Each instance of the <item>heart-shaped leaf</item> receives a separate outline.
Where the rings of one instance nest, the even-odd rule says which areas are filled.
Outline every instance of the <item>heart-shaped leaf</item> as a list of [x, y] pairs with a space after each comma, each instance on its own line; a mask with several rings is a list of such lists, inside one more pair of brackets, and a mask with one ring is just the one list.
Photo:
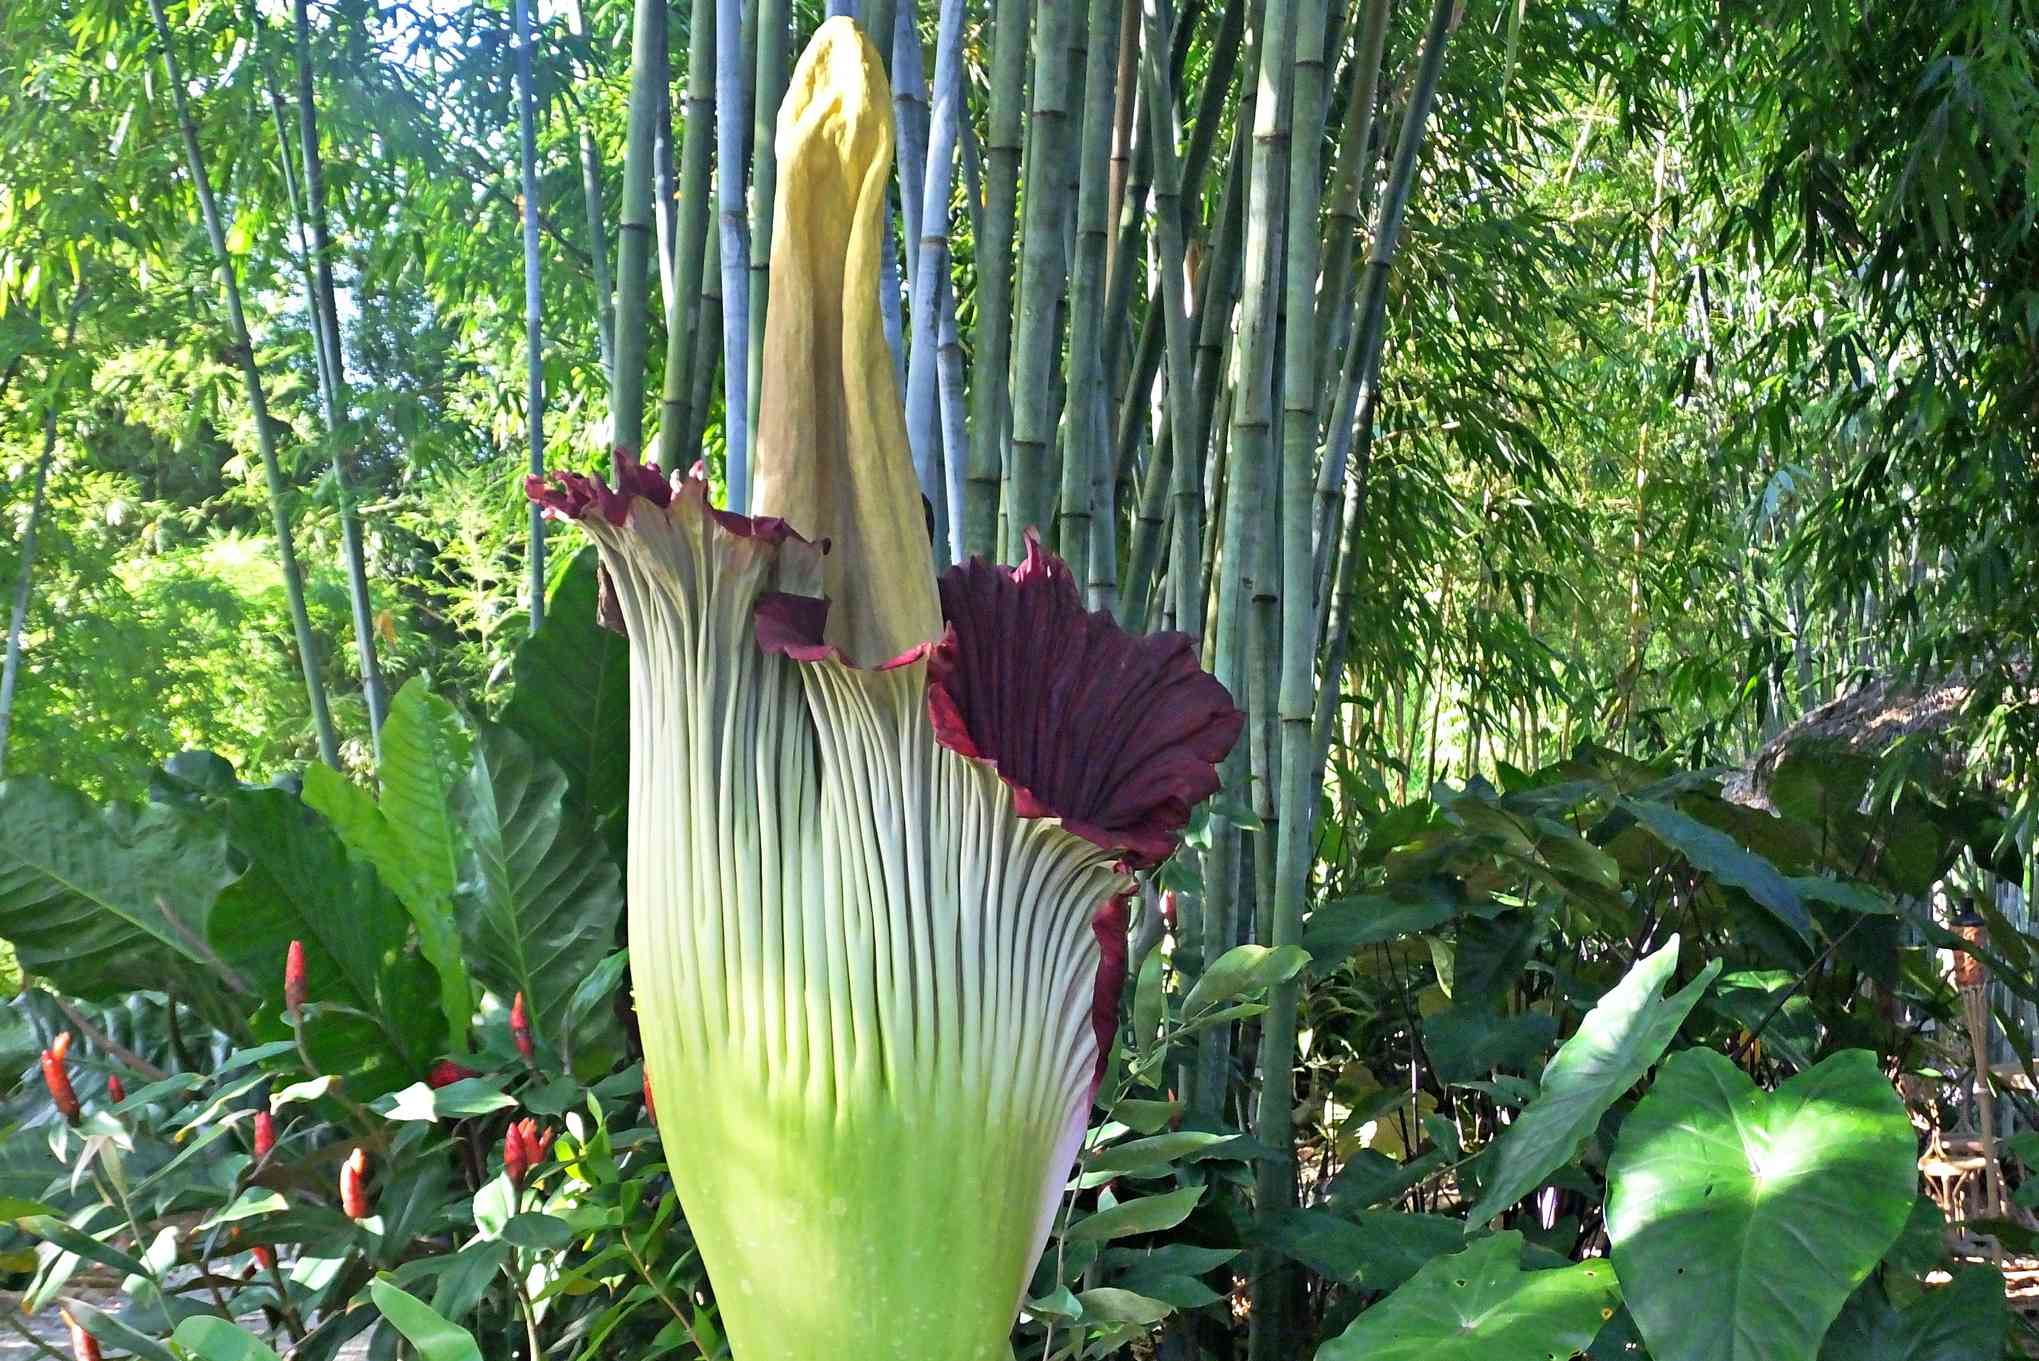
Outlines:
[[1626, 1121], [1610, 1165], [1606, 1220], [1613, 1260], [1634, 1317], [1655, 1361], [1812, 1361], [1829, 1326], [1902, 1229], [1915, 1197], [1914, 1134], [1901, 1102], [1870, 1051], [1844, 1050], [1766, 1095], [1729, 1059], [1711, 1050], [1690, 1049], [1664, 1063], [1653, 1089]]
[[1488, 1361], [1566, 1357], [1584, 1351], [1621, 1299], [1614, 1273], [1605, 1261], [1589, 1261], [1554, 1270], [1523, 1271], [1519, 1265], [1524, 1243], [1521, 1234], [1508, 1231], [1476, 1242], [1461, 1253], [1435, 1258], [1380, 1303], [1365, 1311], [1344, 1333], [1321, 1346], [1315, 1361]]

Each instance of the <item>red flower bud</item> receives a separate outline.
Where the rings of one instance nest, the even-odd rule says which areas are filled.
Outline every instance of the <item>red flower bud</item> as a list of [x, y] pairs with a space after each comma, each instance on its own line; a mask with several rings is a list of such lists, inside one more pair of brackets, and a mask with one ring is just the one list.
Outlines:
[[78, 1321], [67, 1308], [60, 1308], [60, 1315], [69, 1332], [71, 1348], [75, 1361], [102, 1361], [102, 1355], [98, 1341]]
[[259, 1244], [252, 1247], [252, 1254], [256, 1263], [264, 1270], [272, 1270], [275, 1265], [275, 1258], [273, 1248], [265, 1244]]
[[552, 1144], [553, 1134], [549, 1129], [541, 1135], [534, 1119], [527, 1117], [510, 1125], [505, 1134], [504, 1147], [505, 1170], [514, 1185], [521, 1188], [529, 1172], [543, 1162]]
[[374, 1213], [368, 1190], [368, 1161], [365, 1149], [356, 1146], [349, 1155], [342, 1168], [340, 1179], [342, 1210], [350, 1219], [361, 1220], [369, 1218]]
[[1167, 890], [1162, 893], [1160, 900], [1160, 910], [1167, 929], [1172, 932], [1178, 930], [1178, 903], [1176, 890]]
[[657, 1119], [655, 1105], [648, 1070], [646, 1070], [643, 1077], [643, 1098], [647, 1117], [655, 1126]]
[[308, 998], [308, 987], [305, 954], [302, 941], [293, 939], [288, 947], [285, 970], [284, 995], [286, 1009], [294, 1021], [299, 1020], [299, 1015]]
[[269, 1111], [261, 1110], [256, 1113], [253, 1124], [253, 1146], [255, 1155], [258, 1160], [267, 1157], [276, 1144], [275, 1127], [273, 1117]]
[[126, 1100], [126, 1093], [124, 1085], [118, 1075], [109, 1074], [107, 1081], [107, 1094], [111, 1103], [118, 1104]]
[[524, 994], [520, 991], [514, 997], [510, 1020], [510, 1028], [513, 1041], [520, 1055], [529, 1063], [535, 1058], [535, 1046], [530, 1025]]
[[54, 1105], [67, 1122], [74, 1125], [78, 1123], [82, 1109], [71, 1082], [66, 1059], [72, 1036], [67, 1031], [59, 1034], [50, 1047], [42, 1051], [40, 1058], [41, 1073]]
[[427, 1086], [435, 1090], [441, 1089], [461, 1080], [474, 1078], [480, 1075], [477, 1071], [466, 1067], [449, 1059], [442, 1059], [429, 1070], [426, 1079]]
[[521, 1189], [530, 1165], [529, 1153], [518, 1124], [512, 1123], [506, 1131], [504, 1139], [503, 1154], [505, 1172], [514, 1187]]

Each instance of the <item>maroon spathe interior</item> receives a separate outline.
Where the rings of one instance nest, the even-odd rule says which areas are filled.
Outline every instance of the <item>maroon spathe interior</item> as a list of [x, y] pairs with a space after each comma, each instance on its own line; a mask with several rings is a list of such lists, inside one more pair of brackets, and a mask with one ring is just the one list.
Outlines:
[[1100, 950], [1099, 966], [1093, 985], [1091, 1018], [1097, 1054], [1090, 1090], [1090, 1099], [1094, 1102], [1108, 1065], [1118, 1027], [1119, 1007], [1128, 971], [1129, 941], [1129, 894], [1118, 894], [1108, 899], [1092, 917], [1091, 926]]
[[1219, 787], [1216, 765], [1235, 744], [1245, 721], [1225, 687], [1201, 668], [1193, 642], [1184, 634], [1129, 634], [1106, 612], [1086, 611], [1068, 567], [1029, 535], [1026, 562], [1011, 571], [976, 558], [946, 572], [939, 585], [948, 628], [929, 654], [929, 712], [939, 741], [959, 753], [990, 761], [1014, 790], [1021, 816], [1058, 816], [1069, 830], [1123, 854], [1136, 868], [1154, 865], [1173, 852], [1193, 807]]

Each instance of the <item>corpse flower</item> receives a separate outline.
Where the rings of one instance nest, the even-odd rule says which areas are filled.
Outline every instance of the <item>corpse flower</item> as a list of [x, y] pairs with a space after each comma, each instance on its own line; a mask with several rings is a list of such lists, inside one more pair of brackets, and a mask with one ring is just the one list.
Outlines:
[[738, 1361], [972, 1361], [1009, 1355], [1006, 1340], [1078, 1147], [1112, 1039], [1125, 967], [1128, 872], [1166, 857], [1243, 721], [1184, 636], [1134, 637], [1083, 607], [1068, 568], [1033, 541], [1016, 571], [973, 560], [937, 580], [876, 296], [893, 131], [878, 55], [848, 18], [824, 24], [795, 71], [777, 130], [779, 177], [752, 517], [713, 508], [698, 474], [671, 478], [618, 450], [614, 481], [567, 473], [528, 487], [552, 516], [577, 521], [600, 549], [606, 619], [630, 637], [629, 923], [634, 991], [663, 1144]]

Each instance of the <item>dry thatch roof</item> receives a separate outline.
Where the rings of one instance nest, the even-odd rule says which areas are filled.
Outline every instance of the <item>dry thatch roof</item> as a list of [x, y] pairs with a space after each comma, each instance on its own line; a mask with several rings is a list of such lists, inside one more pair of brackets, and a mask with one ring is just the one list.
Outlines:
[[1786, 752], [1813, 743], [1874, 759], [1882, 756], [1901, 739], [1919, 736], [1930, 742], [1942, 776], [1953, 782], [1969, 774], [1959, 742], [1932, 740], [1949, 737], [1960, 722], [1975, 688], [1968, 680], [1948, 680], [1926, 685], [1908, 685], [1881, 679], [1819, 706], [1771, 737], [1745, 769], [1732, 773], [1723, 781], [1726, 798], [1751, 806], [1769, 808], [1768, 786]]

